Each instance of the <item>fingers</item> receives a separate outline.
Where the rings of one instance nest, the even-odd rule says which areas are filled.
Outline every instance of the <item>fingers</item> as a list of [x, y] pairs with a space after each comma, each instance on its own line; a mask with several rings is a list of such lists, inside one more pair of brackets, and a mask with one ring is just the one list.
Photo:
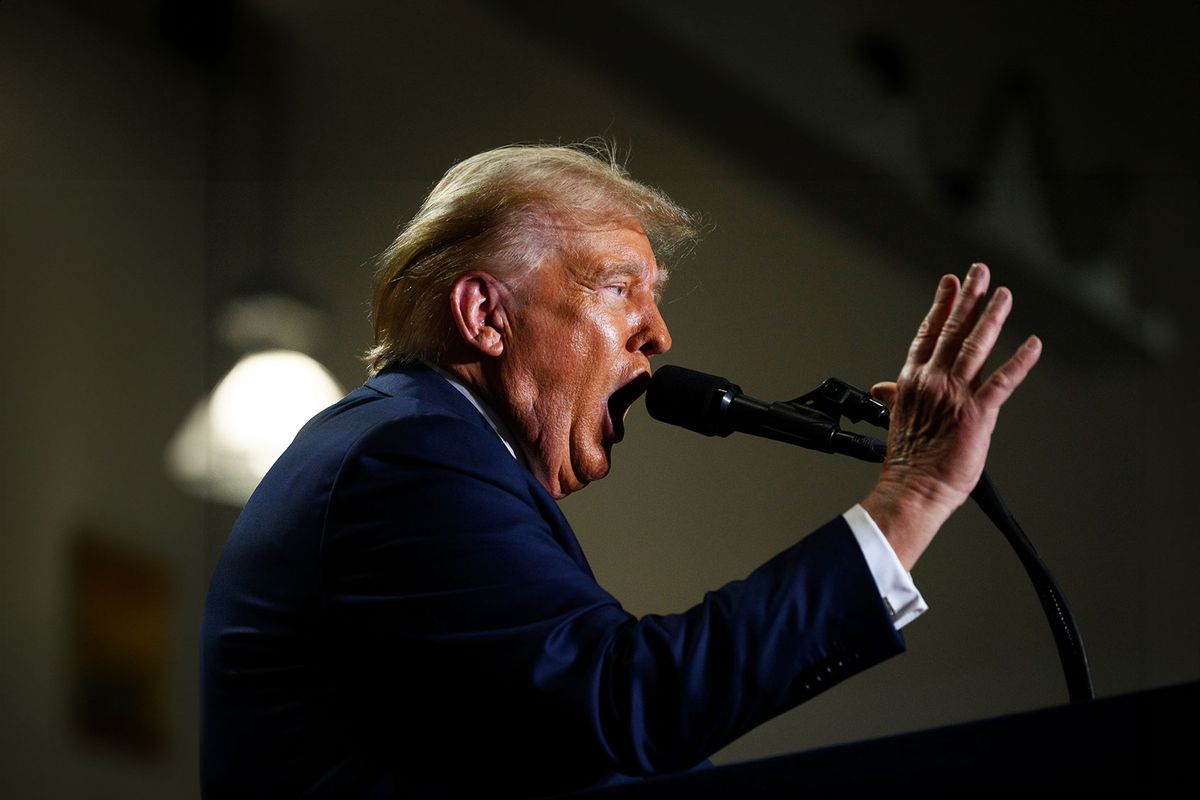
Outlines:
[[931, 360], [932, 366], [938, 369], [949, 370], [957, 359], [963, 342], [973, 330], [981, 312], [980, 301], [986, 293], [990, 280], [990, 274], [985, 264], [977, 263], [972, 265], [937, 339]]
[[958, 279], [953, 275], [943, 275], [938, 285], [932, 306], [923, 320], [911, 345], [908, 356], [908, 363], [915, 366], [927, 362], [933, 353], [944, 324], [949, 316], [959, 289]]
[[968, 382], [973, 382], [981, 370], [995, 343], [1012, 306], [1012, 295], [1005, 287], [1000, 287], [993, 296], [971, 330], [962, 343], [953, 366], [953, 372], [956, 377]]
[[[960, 287], [956, 277], [948, 274], [941, 279], [934, 301], [911, 345], [906, 369], [927, 367], [936, 371], [947, 372], [964, 384], [974, 386], [1012, 308], [1012, 294], [1002, 286], [984, 303], [990, 281], [990, 273], [985, 264], [977, 263], [972, 265]], [[1041, 341], [1031, 336], [1008, 361], [992, 373], [976, 390], [976, 400], [985, 407], [995, 409], [1002, 405], [1023, 380], [1040, 356]], [[896, 395], [895, 383], [880, 383], [872, 387], [872, 396], [890, 406]]]
[[975, 393], [976, 402], [988, 409], [998, 409], [1021, 383], [1040, 357], [1042, 344], [1038, 337], [1032, 336], [1021, 345], [1011, 358], [993, 372]]

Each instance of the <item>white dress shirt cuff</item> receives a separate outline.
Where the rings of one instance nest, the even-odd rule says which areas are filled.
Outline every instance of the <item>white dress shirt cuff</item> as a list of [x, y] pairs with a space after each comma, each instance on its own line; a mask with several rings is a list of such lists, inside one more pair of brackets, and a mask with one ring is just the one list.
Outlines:
[[858, 543], [897, 631], [929, 609], [926, 602], [916, 587], [910, 575], [903, 567], [878, 526], [861, 505], [856, 505], [842, 515]]

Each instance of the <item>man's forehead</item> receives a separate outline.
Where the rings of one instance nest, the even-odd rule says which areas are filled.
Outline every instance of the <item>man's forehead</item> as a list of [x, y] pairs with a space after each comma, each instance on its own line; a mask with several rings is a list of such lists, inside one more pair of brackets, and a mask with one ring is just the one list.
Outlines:
[[594, 273], [619, 275], [650, 282], [656, 291], [664, 289], [668, 278], [668, 270], [659, 264], [647, 237], [639, 224], [617, 224], [610, 228], [575, 231], [577, 242], [585, 245], [584, 249], [588, 256], [581, 265]]

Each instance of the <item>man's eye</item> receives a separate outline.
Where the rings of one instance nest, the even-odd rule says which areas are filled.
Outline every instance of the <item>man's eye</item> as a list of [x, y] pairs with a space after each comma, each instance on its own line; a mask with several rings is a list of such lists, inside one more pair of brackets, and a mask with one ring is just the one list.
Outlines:
[[607, 290], [619, 296], [624, 296], [627, 292], [627, 286], [623, 284], [614, 284], [606, 287]]

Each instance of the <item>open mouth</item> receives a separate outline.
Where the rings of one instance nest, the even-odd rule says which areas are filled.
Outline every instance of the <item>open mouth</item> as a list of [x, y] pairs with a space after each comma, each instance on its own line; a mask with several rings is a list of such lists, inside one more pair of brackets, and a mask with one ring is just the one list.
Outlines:
[[624, 434], [624, 427], [623, 420], [630, 407], [648, 388], [650, 377], [649, 373], [642, 372], [612, 393], [607, 402], [609, 417], [611, 423], [614, 443], [622, 441]]

